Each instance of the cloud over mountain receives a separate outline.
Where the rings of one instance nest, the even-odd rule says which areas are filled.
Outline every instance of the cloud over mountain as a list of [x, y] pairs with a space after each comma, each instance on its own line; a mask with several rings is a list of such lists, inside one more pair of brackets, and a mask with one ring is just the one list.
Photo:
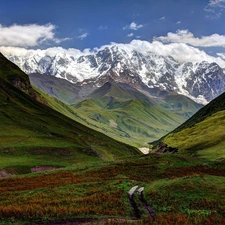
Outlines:
[[69, 39], [70, 38], [59, 39], [55, 37], [55, 29], [56, 29], [55, 25], [48, 23], [50, 24], [40, 25], [35, 24], [21, 25], [14, 24], [14, 25], [7, 27], [6, 27], [0, 24], [0, 46], [4, 46], [23, 47], [32, 47], [37, 46], [45, 42], [52, 41], [56, 43], [60, 43], [61, 42]]
[[213, 34], [209, 36], [203, 36], [200, 38], [194, 37], [194, 34], [187, 30], [177, 30], [176, 34], [171, 32], [167, 33], [167, 36], [163, 36], [157, 37], [154, 39], [156, 40], [164, 42], [183, 43], [184, 43], [199, 47], [225, 47], [225, 35]]
[[225, 61], [220, 57], [216, 57], [208, 55], [206, 52], [195, 47], [187, 45], [188, 44], [182, 43], [168, 43], [166, 44], [159, 41], [155, 41], [151, 42], [139, 40], [134, 40], [127, 44], [121, 44], [111, 43], [117, 45], [125, 49], [125, 50], [129, 52], [130, 51], [135, 50], [146, 53], [148, 52], [152, 52], [156, 54], [166, 56], [170, 55], [171, 56], [175, 59], [181, 62], [200, 62], [202, 61], [215, 62], [223, 68], [225, 68]]
[[4, 54], [9, 55], [14, 55], [19, 56], [24, 55], [28, 56], [35, 51], [39, 51], [39, 53], [54, 55], [56, 52], [59, 53], [67, 54], [76, 58], [82, 55], [86, 55], [91, 54], [104, 48], [108, 46], [116, 45], [122, 48], [127, 52], [130, 53], [134, 50], [136, 50], [145, 54], [149, 52], [154, 53], [158, 55], [167, 56], [169, 55], [180, 62], [200, 62], [202, 61], [215, 62], [223, 68], [225, 68], [225, 64], [224, 55], [219, 53], [216, 55], [219, 57], [212, 56], [208, 54], [204, 51], [197, 48], [198, 47], [191, 46], [185, 43], [163, 43], [159, 41], [158, 42], [156, 37], [153, 42], [144, 41], [140, 40], [132, 40], [129, 44], [116, 43], [112, 43], [108, 45], [105, 45], [99, 48], [89, 49], [84, 49], [83, 51], [73, 48], [66, 49], [59, 47], [50, 48], [43, 50], [28, 50], [24, 48], [12, 47], [0, 47], [0, 51]]

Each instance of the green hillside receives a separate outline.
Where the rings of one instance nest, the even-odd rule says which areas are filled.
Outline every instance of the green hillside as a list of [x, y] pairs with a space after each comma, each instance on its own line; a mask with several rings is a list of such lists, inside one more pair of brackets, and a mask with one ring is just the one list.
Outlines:
[[117, 139], [136, 146], [141, 147], [150, 140], [152, 141], [157, 139], [166, 134], [185, 121], [189, 117], [191, 113], [195, 112], [202, 106], [183, 96], [179, 96], [175, 94], [170, 94], [163, 98], [157, 99], [150, 98], [145, 94], [125, 84], [108, 82], [88, 96], [87, 99], [73, 105], [80, 113], [87, 116], [94, 121], [98, 127], [104, 126], [105, 132], [113, 133]]
[[[50, 76], [34, 74], [29, 76], [31, 82], [48, 102], [51, 107], [75, 120], [80, 122], [86, 126], [101, 132], [120, 141], [139, 147], [148, 147], [147, 142], [156, 140], [169, 132], [181, 124], [202, 107], [202, 105], [196, 103], [187, 97], [173, 93], [166, 92], [154, 93], [157, 97], [151, 95], [152, 90], [147, 89], [141, 92], [127, 84], [111, 82], [108, 82], [90, 94], [91, 86], [87, 85], [80, 86], [72, 84], [65, 80], [55, 78]], [[60, 103], [58, 100], [48, 97], [47, 94], [64, 102]], [[70, 104], [75, 107], [73, 108], [65, 104]]]
[[162, 102], [159, 103], [160, 106], [165, 109], [168, 110], [188, 119], [196, 113], [199, 109], [203, 107], [203, 105], [197, 103], [185, 96], [176, 94], [175, 93], [171, 93], [169, 94], [168, 94], [164, 97]]
[[160, 141], [165, 143], [172, 147], [177, 148], [180, 153], [185, 153], [197, 155], [204, 157], [217, 159], [218, 158], [223, 158], [225, 154], [225, 93], [224, 93], [218, 97], [211, 102], [200, 110], [193, 116], [188, 120], [172, 132], [153, 144], [159, 143]]
[[[178, 97], [174, 93], [167, 97], [167, 102], [163, 100], [158, 101], [152, 99], [128, 85], [124, 84], [110, 83], [108, 82], [88, 96], [88, 98], [72, 105], [72, 106], [66, 104], [41, 92], [37, 89], [51, 107], [69, 117], [89, 127], [108, 135], [113, 138], [137, 147], [148, 147], [147, 142], [150, 140], [154, 141], [181, 124], [187, 118], [189, 113], [197, 110], [200, 106], [184, 96]], [[174, 103], [176, 98], [178, 98], [178, 102]]]
[[161, 97], [159, 92], [157, 95], [156, 93], [152, 94], [152, 90], [146, 87], [145, 86], [146, 91], [142, 90], [142, 92], [126, 84], [120, 83], [110, 82], [104, 83], [104, 85], [87, 96], [86, 98], [95, 99], [100, 99], [102, 100], [105, 95], [109, 98], [107, 100], [111, 99], [115, 99], [121, 101], [131, 100], [136, 99], [144, 101], [151, 106], [155, 106], [162, 109], [172, 112], [187, 119], [189, 118], [201, 108], [204, 106], [197, 103], [185, 96], [172, 92], [168, 92], [164, 91]]
[[0, 58], [0, 145], [0, 168], [10, 168], [18, 172], [29, 172], [31, 167], [39, 165], [64, 166], [87, 161], [112, 160], [116, 158], [131, 155], [135, 155], [140, 154], [138, 150], [127, 145], [114, 140], [100, 133], [90, 129], [73, 120], [68, 118], [47, 106], [35, 100], [33, 96], [37, 99], [42, 98], [34, 91], [29, 83], [28, 77], [13, 64], [1, 55]]
[[115, 134], [118, 138], [123, 138], [123, 141], [137, 146], [140, 146], [147, 142], [149, 139], [154, 140], [164, 135], [183, 122], [184, 118], [167, 111], [165, 111], [154, 106], [151, 106], [144, 101], [136, 99], [125, 101], [118, 100], [114, 99], [112, 100], [107, 97], [104, 97], [98, 100], [94, 99], [87, 99], [73, 106], [78, 110], [78, 112], [85, 115], [91, 119], [96, 123], [98, 127], [105, 126], [106, 132], [110, 134], [112, 129]]
[[96, 99], [100, 99], [105, 96], [111, 97], [122, 100], [128, 100], [137, 99], [142, 100], [149, 104], [150, 105], [156, 105], [156, 102], [148, 97], [144, 94], [138, 91], [134, 88], [126, 84], [120, 83], [108, 82], [103, 85], [103, 86], [96, 90], [92, 93], [87, 96], [87, 98]]

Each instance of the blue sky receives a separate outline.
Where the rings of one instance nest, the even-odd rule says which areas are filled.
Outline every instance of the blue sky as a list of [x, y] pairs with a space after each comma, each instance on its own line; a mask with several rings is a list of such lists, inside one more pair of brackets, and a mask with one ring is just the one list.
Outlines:
[[0, 10], [0, 46], [10, 46], [31, 49], [42, 49], [59, 46], [66, 49], [71, 48], [82, 50], [86, 48], [99, 48], [112, 42], [119, 43], [130, 43], [133, 39], [144, 40], [149, 42], [158, 41], [165, 44], [172, 43], [183, 43], [205, 51], [207, 53], [225, 59], [224, 49], [225, 45], [225, 0], [2, 0]]

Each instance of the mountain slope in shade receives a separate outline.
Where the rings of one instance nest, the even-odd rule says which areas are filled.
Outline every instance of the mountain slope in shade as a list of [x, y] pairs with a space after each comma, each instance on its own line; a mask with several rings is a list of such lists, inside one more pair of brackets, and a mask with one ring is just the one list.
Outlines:
[[193, 116], [183, 124], [167, 135], [158, 141], [153, 143], [154, 145], [163, 142], [172, 147], [177, 148], [179, 152], [189, 153], [190, 154], [199, 155], [203, 157], [207, 157], [212, 159], [223, 158], [225, 157], [225, 97], [225, 93], [224, 93], [212, 101], [207, 105], [201, 109]]
[[110, 98], [110, 97], [114, 99], [127, 100], [137, 99], [145, 101], [148, 104], [152, 106], [157, 104], [156, 103], [156, 102], [142, 93], [136, 89], [127, 84], [121, 83], [110, 82], [106, 82], [103, 86], [97, 89], [86, 97], [87, 98], [99, 99], [105, 96]]
[[[113, 159], [122, 156], [140, 154], [138, 150], [132, 147], [112, 139], [100, 133], [90, 129], [70, 119], [36, 100], [25, 92], [31, 92], [36, 95], [38, 95], [31, 87], [27, 76], [23, 73], [3, 56], [0, 54], [0, 128], [0, 159], [2, 168], [9, 167], [29, 167], [40, 165], [64, 166], [76, 163], [93, 160], [97, 161], [101, 159]], [[18, 84], [22, 90], [18, 89]], [[15, 86], [14, 80], [17, 81]]]
[[89, 94], [89, 88], [82, 87], [74, 84], [64, 79], [57, 78], [53, 76], [38, 74], [30, 74], [29, 77], [30, 82], [33, 86], [37, 88], [43, 92], [60, 100], [64, 102], [65, 103], [69, 104], [73, 103], [77, 99], [81, 98], [86, 95]]

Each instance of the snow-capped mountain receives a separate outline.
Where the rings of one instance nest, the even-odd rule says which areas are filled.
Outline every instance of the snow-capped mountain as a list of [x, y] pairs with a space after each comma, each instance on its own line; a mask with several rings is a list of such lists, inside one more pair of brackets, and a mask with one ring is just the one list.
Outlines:
[[11, 61], [19, 66], [22, 70], [28, 74], [33, 74], [35, 73], [51, 75], [56, 77], [65, 79], [73, 83], [82, 85], [88, 83], [92, 83], [98, 86], [102, 85], [110, 79], [119, 82], [126, 83], [137, 88], [143, 85], [153, 88], [159, 88], [163, 90], [176, 92], [182, 94], [191, 98], [197, 102], [205, 104], [213, 99], [225, 91], [225, 69], [223, 69], [217, 64], [204, 61], [200, 62], [180, 62], [169, 56], [164, 56], [149, 52], [141, 52], [137, 50], [128, 50], [116, 45], [112, 45], [104, 48], [96, 52], [75, 57], [71, 55], [61, 52], [54, 54], [48, 54], [44, 51], [35, 52], [26, 56], [7, 56]]

